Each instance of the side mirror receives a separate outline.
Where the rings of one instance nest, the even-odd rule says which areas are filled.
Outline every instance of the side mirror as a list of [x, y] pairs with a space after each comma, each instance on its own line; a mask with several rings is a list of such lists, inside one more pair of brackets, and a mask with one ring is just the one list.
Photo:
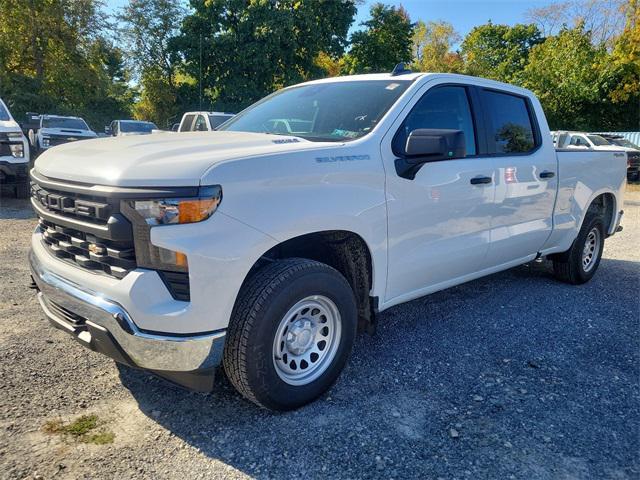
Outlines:
[[405, 146], [405, 153], [408, 162], [412, 164], [449, 159], [462, 158], [466, 157], [466, 146], [464, 132], [460, 130], [438, 129], [417, 129], [410, 133]]
[[111, 135], [112, 133], [111, 127], [109, 126], [105, 126], [104, 129], [104, 133], [107, 135]]
[[396, 159], [395, 163], [397, 174], [401, 177], [412, 180], [417, 172], [424, 163], [451, 159], [462, 158], [466, 157], [466, 145], [464, 132], [460, 130], [446, 129], [416, 129], [411, 132], [406, 141], [403, 158]]

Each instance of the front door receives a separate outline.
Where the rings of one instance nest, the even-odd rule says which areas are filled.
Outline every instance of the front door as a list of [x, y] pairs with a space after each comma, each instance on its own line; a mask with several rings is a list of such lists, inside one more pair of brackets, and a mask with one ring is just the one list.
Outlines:
[[[463, 85], [432, 86], [417, 100], [404, 120], [399, 119], [383, 141], [382, 151], [387, 177], [388, 239], [388, 278], [385, 302], [397, 303], [447, 286], [446, 284], [474, 273], [485, 267], [485, 258], [489, 248], [491, 219], [495, 193], [494, 176], [494, 158], [477, 156], [478, 148], [475, 120], [472, 114], [470, 89]], [[467, 156], [463, 158], [425, 163], [412, 179], [401, 178], [394, 168], [394, 159], [402, 156], [407, 137], [412, 130], [425, 128], [462, 130], [465, 135]]]

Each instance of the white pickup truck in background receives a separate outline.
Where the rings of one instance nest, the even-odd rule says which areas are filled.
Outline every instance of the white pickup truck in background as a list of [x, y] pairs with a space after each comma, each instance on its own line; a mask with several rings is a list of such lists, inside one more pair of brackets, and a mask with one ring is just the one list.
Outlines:
[[52, 147], [75, 141], [96, 138], [97, 134], [92, 130], [82, 118], [69, 116], [28, 114], [29, 122], [31, 124], [29, 132], [29, 139], [33, 150], [36, 155]]
[[107, 138], [61, 146], [39, 157], [31, 174], [33, 182], [32, 204], [41, 221], [32, 238], [30, 261], [40, 303], [51, 322], [87, 347], [195, 390], [211, 390], [215, 369], [221, 362], [232, 383], [245, 397], [264, 407], [281, 410], [296, 408], [318, 397], [332, 385], [346, 364], [357, 330], [374, 330], [377, 312], [421, 296], [544, 257], [551, 258], [557, 278], [576, 285], [588, 281], [598, 269], [605, 239], [620, 229], [627, 154], [614, 151], [555, 150], [540, 102], [527, 90], [485, 79], [449, 74], [402, 73], [324, 79], [282, 89], [247, 109], [213, 132]]
[[234, 114], [225, 112], [216, 112], [196, 111], [194, 112], [186, 112], [183, 116], [180, 123], [175, 130], [179, 132], [208, 131], [216, 130], [219, 126], [234, 116]]
[[611, 139], [599, 134], [580, 132], [562, 131], [551, 132], [554, 144], [558, 148], [604, 151], [621, 151], [627, 153], [627, 176], [628, 180], [638, 180], [640, 165], [640, 152], [637, 147], [629, 142], [623, 143], [613, 142]]
[[0, 98], [0, 188], [11, 186], [14, 188], [16, 197], [21, 198], [27, 198], [29, 194], [29, 175], [30, 153], [28, 142], [21, 129], [18, 123], [14, 120], [5, 103]]

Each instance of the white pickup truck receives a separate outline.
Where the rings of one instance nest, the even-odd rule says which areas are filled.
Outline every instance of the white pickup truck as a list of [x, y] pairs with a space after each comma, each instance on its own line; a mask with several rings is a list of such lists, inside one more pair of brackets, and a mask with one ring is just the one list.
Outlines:
[[13, 118], [9, 110], [0, 98], [0, 190], [5, 186], [14, 186], [15, 193], [18, 198], [27, 198], [29, 194], [29, 174], [30, 152], [28, 142], [22, 131], [20, 126]]
[[32, 114], [29, 119], [35, 123], [29, 133], [29, 139], [35, 154], [38, 154], [52, 147], [75, 141], [96, 138], [97, 134], [92, 130], [83, 119], [79, 117], [52, 115], [42, 115]]
[[[211, 390], [215, 368], [221, 363], [234, 386], [248, 399], [266, 408], [286, 410], [308, 403], [327, 390], [345, 367], [357, 330], [373, 330], [378, 312], [427, 294], [544, 257], [552, 258], [557, 278], [576, 285], [590, 280], [598, 268], [605, 239], [620, 228], [625, 182], [626, 154], [603, 151], [555, 151], [541, 105], [530, 91], [493, 81], [459, 75], [403, 73], [366, 75], [319, 80], [283, 89], [256, 103], [222, 126], [222, 131], [113, 138], [64, 145], [39, 157], [32, 172], [32, 204], [41, 221], [32, 237], [30, 261], [40, 303], [51, 322], [89, 348], [196, 390]], [[291, 131], [284, 134], [278, 129], [285, 123]]]

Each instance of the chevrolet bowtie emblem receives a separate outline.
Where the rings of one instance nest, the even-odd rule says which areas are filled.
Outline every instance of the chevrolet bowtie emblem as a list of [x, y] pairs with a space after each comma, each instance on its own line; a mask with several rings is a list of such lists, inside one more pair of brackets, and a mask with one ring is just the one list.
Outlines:
[[88, 250], [92, 253], [96, 255], [102, 255], [106, 253], [106, 248], [103, 246], [93, 243], [92, 243], [88, 245]]

